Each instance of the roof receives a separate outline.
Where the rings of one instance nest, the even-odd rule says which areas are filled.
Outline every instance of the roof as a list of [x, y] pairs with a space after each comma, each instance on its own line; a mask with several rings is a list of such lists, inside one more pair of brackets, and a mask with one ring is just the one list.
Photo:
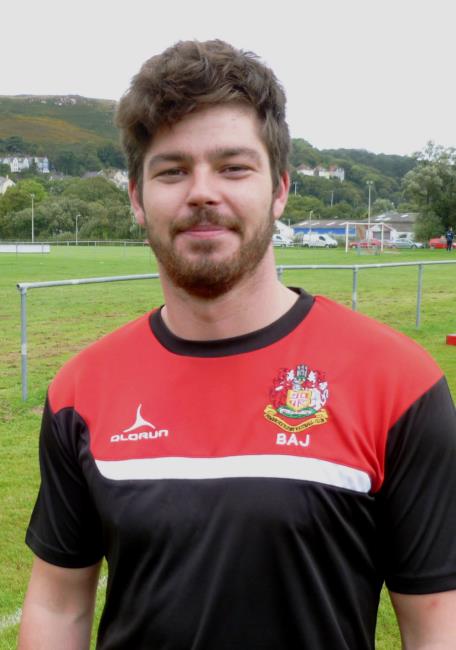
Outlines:
[[375, 222], [379, 222], [390, 223], [395, 225], [404, 224], [414, 224], [418, 215], [418, 213], [409, 212], [405, 213], [401, 213], [395, 212], [390, 211], [379, 215], [372, 216], [371, 221]]

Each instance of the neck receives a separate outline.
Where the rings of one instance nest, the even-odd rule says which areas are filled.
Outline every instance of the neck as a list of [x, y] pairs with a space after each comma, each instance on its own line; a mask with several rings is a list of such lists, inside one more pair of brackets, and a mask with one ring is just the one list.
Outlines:
[[245, 278], [230, 291], [216, 299], [204, 299], [193, 296], [172, 284], [161, 268], [161, 277], [166, 306], [162, 310], [162, 318], [172, 333], [187, 340], [215, 340], [239, 336], [265, 327], [279, 318], [291, 308], [297, 298], [296, 294], [281, 284], [277, 278], [273, 252], [271, 248], [253, 274]]

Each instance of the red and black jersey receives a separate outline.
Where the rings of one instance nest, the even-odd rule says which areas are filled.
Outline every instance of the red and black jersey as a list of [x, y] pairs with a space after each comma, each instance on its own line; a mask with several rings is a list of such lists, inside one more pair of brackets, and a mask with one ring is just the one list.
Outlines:
[[440, 369], [420, 346], [389, 328], [326, 299], [302, 293], [290, 311], [264, 329], [235, 338], [204, 342], [178, 339], [166, 327], [158, 309], [93, 344], [64, 366], [49, 388], [40, 441], [42, 484], [27, 534], [27, 544], [44, 560], [65, 567], [86, 567], [106, 556], [109, 567], [107, 597], [98, 637], [99, 650], [135, 648], [193, 650], [372, 649], [380, 590], [384, 581], [392, 591], [420, 594], [456, 589], [456, 421], [453, 403]]

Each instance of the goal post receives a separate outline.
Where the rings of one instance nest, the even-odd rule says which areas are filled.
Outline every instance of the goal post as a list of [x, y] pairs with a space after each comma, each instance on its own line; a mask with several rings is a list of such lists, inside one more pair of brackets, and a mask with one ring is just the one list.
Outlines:
[[[380, 250], [382, 253], [384, 249], [385, 235], [386, 231], [392, 230], [391, 226], [383, 222], [370, 223], [363, 221], [352, 221], [348, 222], [345, 222], [345, 252], [348, 252], [349, 248], [349, 239], [354, 234], [357, 241], [367, 241], [366, 249], [377, 249], [377, 246], [370, 247], [368, 241], [374, 239], [379, 239], [380, 243]], [[374, 227], [377, 232], [380, 229], [379, 237], [374, 237]]]

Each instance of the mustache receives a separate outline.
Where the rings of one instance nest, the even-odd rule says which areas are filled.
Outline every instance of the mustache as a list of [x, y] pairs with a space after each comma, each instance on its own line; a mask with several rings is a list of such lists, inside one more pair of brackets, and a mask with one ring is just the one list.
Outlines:
[[192, 214], [187, 217], [182, 218], [177, 221], [172, 223], [170, 227], [170, 233], [172, 237], [200, 225], [210, 225], [222, 227], [242, 235], [244, 228], [241, 220], [236, 217], [223, 215], [213, 208], [197, 208]]

